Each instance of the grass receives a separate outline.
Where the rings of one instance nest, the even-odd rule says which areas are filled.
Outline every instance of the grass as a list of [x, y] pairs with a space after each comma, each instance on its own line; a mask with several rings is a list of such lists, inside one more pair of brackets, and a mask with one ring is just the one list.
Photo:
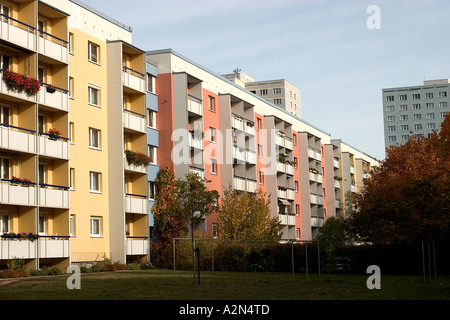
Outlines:
[[0, 300], [180, 300], [321, 300], [450, 300], [450, 276], [441, 276], [423, 281], [422, 276], [399, 276], [381, 275], [381, 289], [368, 290], [366, 283], [369, 275], [308, 274], [298, 274], [294, 275], [287, 273], [243, 273], [221, 272], [201, 272], [200, 285], [193, 283], [192, 271], [177, 271], [175, 276], [171, 270], [152, 269], [150, 270], [94, 273], [81, 275], [81, 290], [69, 290], [66, 285], [68, 275], [61, 276], [31, 277], [19, 279], [9, 279], [0, 281]]

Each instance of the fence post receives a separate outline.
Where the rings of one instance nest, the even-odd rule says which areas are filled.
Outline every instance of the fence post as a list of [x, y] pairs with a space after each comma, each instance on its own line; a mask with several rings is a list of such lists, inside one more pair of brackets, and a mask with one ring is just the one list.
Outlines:
[[173, 272], [175, 277], [175, 265], [176, 261], [175, 252], [175, 244], [176, 238], [173, 238]]
[[306, 274], [308, 278], [308, 261], [307, 246], [307, 242], [304, 242], [305, 248], [305, 258], [306, 270]]
[[321, 276], [321, 272], [320, 259], [320, 254], [319, 241], [317, 241], [318, 259], [318, 266], [319, 276]]
[[294, 250], [293, 246], [294, 244], [294, 240], [292, 240], [291, 243], [291, 252], [292, 268], [292, 273], [293, 279], [295, 275], [294, 262]]

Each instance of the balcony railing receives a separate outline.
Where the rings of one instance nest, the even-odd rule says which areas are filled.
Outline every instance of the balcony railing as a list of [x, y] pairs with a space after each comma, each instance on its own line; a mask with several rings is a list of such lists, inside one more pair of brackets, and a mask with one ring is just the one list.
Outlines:
[[69, 159], [69, 139], [64, 137], [53, 138], [47, 133], [39, 132], [39, 154], [50, 157], [62, 159], [67, 160]]
[[203, 179], [205, 178], [205, 174], [204, 172], [205, 170], [203, 168], [192, 166], [189, 167], [189, 172], [195, 173], [195, 174], [199, 175], [200, 178]]
[[246, 191], [251, 193], [255, 193], [257, 190], [257, 182], [255, 179], [243, 177], [235, 175], [233, 177], [233, 185], [234, 189], [241, 191]]
[[129, 255], [147, 255], [149, 252], [149, 242], [148, 237], [141, 237], [127, 236], [126, 241], [126, 254]]
[[45, 32], [41, 30], [37, 30], [39, 31], [38, 44], [38, 52], [51, 58], [66, 64], [69, 62], [68, 55], [68, 41], [64, 40]]
[[122, 79], [122, 81], [123, 85], [140, 92], [145, 92], [145, 74], [143, 74], [137, 71], [132, 69], [125, 66], [123, 66]]
[[30, 153], [36, 153], [35, 131], [28, 129], [14, 126], [6, 124], [0, 123], [0, 146], [1, 148], [13, 150]]
[[39, 191], [39, 205], [46, 207], [67, 209], [70, 207], [69, 200], [69, 187], [55, 185], [45, 184], [39, 184], [38, 193]]
[[196, 97], [188, 94], [187, 103], [187, 109], [188, 111], [201, 116], [203, 115], [203, 110], [202, 99]]
[[44, 83], [41, 84], [45, 87], [39, 91], [38, 96], [38, 103], [60, 110], [65, 111], [69, 111], [69, 94], [68, 90], [67, 90]]
[[309, 157], [316, 160], [321, 161], [322, 155], [321, 156], [321, 151], [313, 147], [309, 146], [308, 147], [308, 157]]
[[12, 18], [3, 14], [0, 14], [0, 39], [10, 42], [27, 49], [33, 51], [35, 50], [35, 45], [36, 29], [29, 25], [18, 20]]
[[243, 131], [250, 135], [255, 135], [254, 121], [250, 120], [238, 115], [239, 114], [232, 113], [231, 122], [231, 126], [236, 129]]
[[147, 196], [143, 195], [129, 194], [127, 193], [125, 196], [125, 211], [128, 213], [148, 214], [148, 200]]
[[311, 227], [322, 227], [324, 222], [324, 218], [322, 217], [318, 217], [312, 216], [310, 221], [311, 225]]
[[295, 225], [296, 223], [295, 218], [295, 214], [291, 213], [289, 213], [279, 212], [278, 215], [279, 220], [282, 225]]
[[19, 183], [15, 183], [11, 180], [7, 179], [0, 179], [0, 203], [5, 204], [13, 205], [36, 206], [36, 198], [35, 194], [36, 190], [36, 184], [34, 183], [23, 184]]
[[12, 239], [0, 239], [0, 260], [7, 260], [15, 258], [24, 259], [49, 258], [68, 258], [70, 255], [70, 236], [39, 236], [38, 240]]
[[146, 121], [146, 116], [144, 115], [130, 110], [124, 109], [123, 112], [123, 124], [125, 128], [143, 133], [146, 133], [147, 126]]

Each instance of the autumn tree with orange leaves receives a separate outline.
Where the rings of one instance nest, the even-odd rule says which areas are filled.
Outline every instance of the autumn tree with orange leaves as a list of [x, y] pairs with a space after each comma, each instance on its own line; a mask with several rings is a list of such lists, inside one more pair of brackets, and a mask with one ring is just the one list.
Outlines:
[[356, 196], [355, 203], [356, 209], [346, 221], [348, 232], [357, 240], [386, 243], [390, 242], [435, 241], [450, 242], [450, 115], [447, 115], [442, 124], [440, 132], [435, 132], [430, 138], [422, 138], [411, 136], [409, 141], [404, 145], [387, 149], [387, 157], [365, 182], [364, 191]]

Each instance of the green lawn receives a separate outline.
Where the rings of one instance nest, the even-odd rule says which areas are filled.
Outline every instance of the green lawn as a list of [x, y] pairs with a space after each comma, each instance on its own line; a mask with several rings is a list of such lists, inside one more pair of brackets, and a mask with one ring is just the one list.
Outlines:
[[242, 273], [220, 272], [201, 272], [200, 285], [193, 283], [192, 272], [177, 271], [175, 276], [171, 270], [151, 269], [153, 270], [81, 274], [81, 290], [69, 290], [66, 285], [67, 276], [30, 277], [19, 279], [4, 279], [0, 281], [0, 300], [356, 300], [450, 300], [450, 276], [440, 276], [424, 282], [422, 276], [397, 276], [381, 275], [381, 289], [369, 290], [366, 285], [366, 281], [369, 275], [347, 275], [311, 274], [307, 276], [303, 274], [275, 273]]

